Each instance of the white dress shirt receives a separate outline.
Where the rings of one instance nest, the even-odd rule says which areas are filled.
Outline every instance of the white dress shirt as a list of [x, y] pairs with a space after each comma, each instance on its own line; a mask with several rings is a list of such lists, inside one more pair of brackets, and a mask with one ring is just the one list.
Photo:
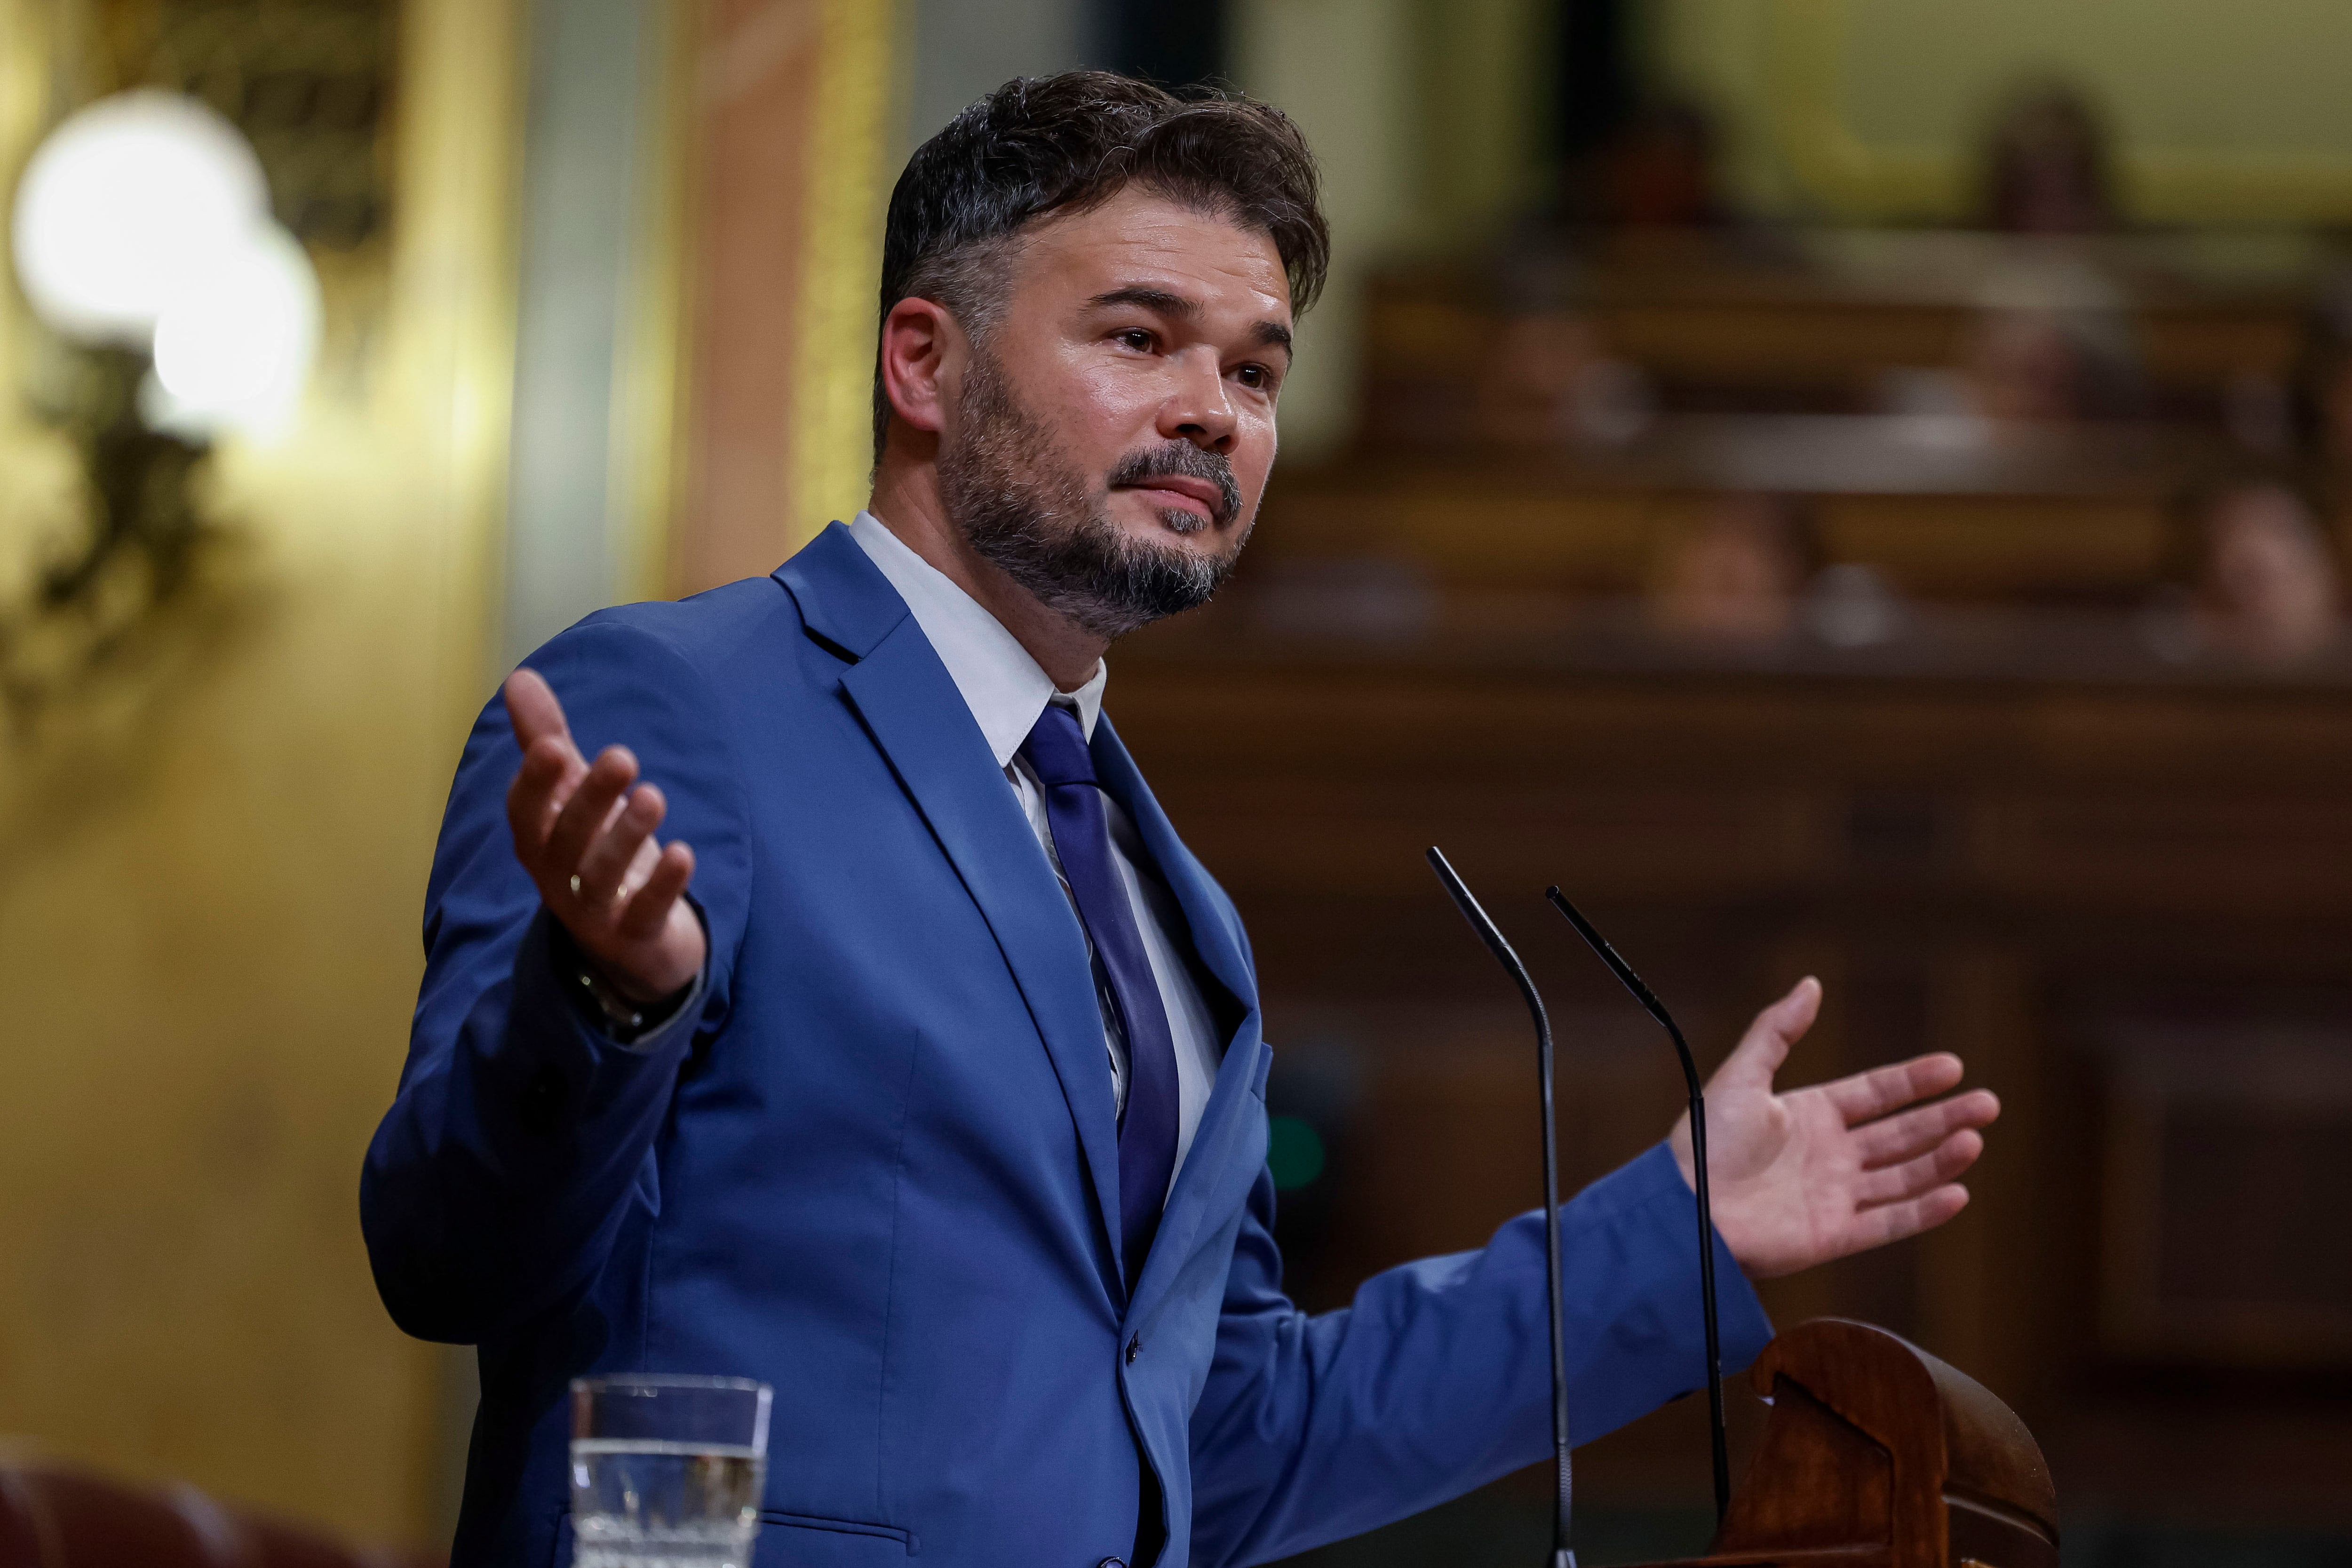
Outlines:
[[[1089, 742], [1100, 712], [1108, 669], [1102, 663], [1078, 689], [1065, 694], [999, 620], [867, 512], [861, 511], [847, 530], [902, 597], [962, 696], [1066, 895], [1071, 893], [1054, 845], [1041, 787], [1019, 750], [1048, 703], [1059, 702], [1074, 710]], [[1113, 859], [1133, 911], [1168, 1019], [1174, 1051], [1180, 1099], [1175, 1170], [1181, 1170], [1218, 1070], [1222, 1048], [1211, 1013], [1171, 932], [1183, 931], [1183, 914], [1160, 878], [1138, 870], [1150, 863], [1130, 817], [1108, 791], [1102, 792], [1112, 841]], [[1124, 1109], [1128, 1078], [1127, 1047], [1100, 965], [1094, 965], [1116, 1110]]]

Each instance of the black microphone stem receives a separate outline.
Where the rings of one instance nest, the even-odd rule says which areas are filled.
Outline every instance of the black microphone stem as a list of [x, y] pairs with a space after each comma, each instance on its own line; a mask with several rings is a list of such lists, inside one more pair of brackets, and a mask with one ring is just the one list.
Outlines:
[[1430, 847], [1425, 856], [1462, 913], [1516, 983], [1530, 1012], [1537, 1035], [1542, 1121], [1541, 1132], [1551, 1385], [1551, 1412], [1557, 1481], [1550, 1568], [1577, 1568], [1570, 1541], [1572, 1483], [1562, 1310], [1561, 1248], [1559, 1211], [1554, 1083], [1554, 1048], [1548, 1016], [1537, 990], [1520, 960], [1437, 847]]
[[1730, 1487], [1726, 1417], [1722, 1390], [1721, 1360], [1703, 1086], [1690, 1049], [1671, 1016], [1636, 973], [1554, 885], [1545, 894], [1645, 1010], [1666, 1030], [1676, 1050], [1686, 1085], [1693, 1153], [1713, 1468], [1717, 1521], [1720, 1525], [1729, 1507]]

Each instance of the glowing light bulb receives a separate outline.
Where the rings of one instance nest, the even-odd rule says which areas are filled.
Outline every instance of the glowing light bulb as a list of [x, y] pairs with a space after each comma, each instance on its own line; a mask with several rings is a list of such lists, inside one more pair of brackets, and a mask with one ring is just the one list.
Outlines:
[[295, 414], [318, 342], [321, 304], [316, 274], [298, 240], [273, 222], [248, 227], [238, 245], [215, 253], [184, 272], [156, 325], [153, 341], [154, 371], [174, 428], [233, 428], [263, 437], [281, 434]]
[[35, 153], [19, 182], [12, 227], [16, 274], [33, 307], [54, 329], [75, 338], [145, 347], [160, 316], [198, 272], [217, 266], [220, 255], [244, 247], [268, 213], [267, 186], [258, 162], [236, 128], [195, 100], [152, 89], [107, 98], [68, 117]]

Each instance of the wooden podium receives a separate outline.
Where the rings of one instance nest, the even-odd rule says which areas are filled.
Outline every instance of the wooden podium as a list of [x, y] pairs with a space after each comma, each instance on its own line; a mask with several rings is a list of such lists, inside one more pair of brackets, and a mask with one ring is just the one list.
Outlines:
[[1803, 1323], [1776, 1338], [1750, 1370], [1755, 1388], [1773, 1407], [1761, 1442], [1707, 1554], [1668, 1568], [2058, 1568], [2056, 1500], [2046, 1463], [2031, 1433], [2005, 1405], [1971, 1379], [1885, 1331], [1857, 1322], [1822, 1318]]

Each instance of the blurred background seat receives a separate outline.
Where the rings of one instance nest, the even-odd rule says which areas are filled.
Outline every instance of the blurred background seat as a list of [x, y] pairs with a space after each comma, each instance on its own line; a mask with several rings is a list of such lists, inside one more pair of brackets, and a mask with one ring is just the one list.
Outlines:
[[84, 1471], [19, 1460], [0, 1461], [0, 1568], [433, 1568], [447, 1557], [346, 1546], [328, 1536], [264, 1516], [231, 1511], [191, 1487], [145, 1489]]

